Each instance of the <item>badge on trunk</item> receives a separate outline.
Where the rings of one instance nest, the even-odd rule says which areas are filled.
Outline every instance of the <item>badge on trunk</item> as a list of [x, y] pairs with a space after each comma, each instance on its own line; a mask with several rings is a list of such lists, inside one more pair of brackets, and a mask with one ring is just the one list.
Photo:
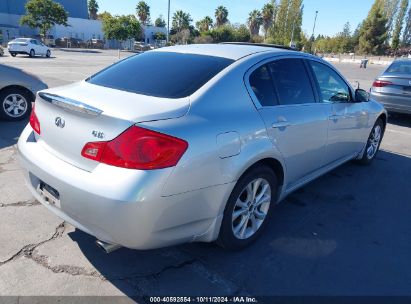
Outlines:
[[60, 128], [64, 128], [65, 126], [65, 120], [63, 118], [59, 117], [58, 116], [55, 120], [55, 125]]

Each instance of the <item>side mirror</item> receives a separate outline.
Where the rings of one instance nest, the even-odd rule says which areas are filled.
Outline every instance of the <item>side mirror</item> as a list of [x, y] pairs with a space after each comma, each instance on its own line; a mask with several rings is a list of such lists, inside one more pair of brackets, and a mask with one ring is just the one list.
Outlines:
[[355, 101], [358, 102], [368, 102], [370, 98], [370, 97], [369, 93], [362, 89], [356, 89], [355, 92]]

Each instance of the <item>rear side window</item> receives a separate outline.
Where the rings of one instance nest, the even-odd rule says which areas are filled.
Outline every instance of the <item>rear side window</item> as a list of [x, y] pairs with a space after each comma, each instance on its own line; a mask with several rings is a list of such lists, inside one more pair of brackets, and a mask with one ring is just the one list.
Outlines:
[[129, 58], [111, 66], [97, 74], [89, 78], [87, 81], [93, 84], [149, 96], [168, 98], [182, 98], [191, 95], [221, 71], [234, 62], [233, 60], [219, 57], [168, 52], [158, 52], [148, 52], [138, 55]]
[[299, 59], [282, 59], [280, 60], [274, 61], [269, 64], [278, 93], [279, 97], [279, 103], [282, 105], [303, 104], [316, 102], [309, 77], [305, 67], [303, 61]]
[[271, 75], [267, 65], [263, 65], [257, 69], [250, 75], [249, 80], [250, 85], [254, 93], [262, 106], [264, 107], [277, 105], [278, 103], [275, 92]]

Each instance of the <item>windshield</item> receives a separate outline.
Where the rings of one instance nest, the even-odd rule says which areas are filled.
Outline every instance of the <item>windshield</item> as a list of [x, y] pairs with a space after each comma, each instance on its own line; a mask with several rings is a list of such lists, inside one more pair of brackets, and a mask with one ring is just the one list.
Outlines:
[[136, 55], [111, 66], [91, 77], [87, 81], [93, 84], [149, 96], [168, 98], [183, 98], [191, 95], [217, 74], [233, 62], [234, 60], [219, 57], [168, 52], [158, 52], [154, 51]]

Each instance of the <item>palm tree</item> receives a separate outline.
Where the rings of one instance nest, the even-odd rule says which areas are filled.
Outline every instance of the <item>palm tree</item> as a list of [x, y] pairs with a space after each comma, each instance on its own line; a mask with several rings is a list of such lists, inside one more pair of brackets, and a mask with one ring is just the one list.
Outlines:
[[178, 33], [185, 29], [189, 29], [190, 25], [190, 24], [192, 21], [190, 14], [185, 12], [181, 10], [179, 10], [175, 12], [172, 19], [172, 24], [173, 30], [177, 32]]
[[155, 26], [157, 27], [161, 27], [165, 28], [166, 27], [166, 23], [165, 20], [164, 20], [162, 15], [160, 15], [155, 21]]
[[136, 11], [140, 21], [144, 25], [146, 24], [150, 17], [150, 7], [145, 1], [141, 1], [137, 4], [136, 9]]
[[254, 10], [249, 14], [248, 23], [249, 29], [252, 36], [256, 36], [259, 35], [260, 28], [263, 22], [263, 19], [260, 11], [258, 10]]
[[90, 19], [95, 20], [97, 19], [97, 15], [99, 7], [99, 6], [96, 0], [90, 0], [88, 1], [88, 5], [89, 15]]
[[228, 22], [228, 12], [227, 8], [223, 6], [219, 6], [216, 10], [215, 12], [216, 24], [217, 27], [221, 26]]
[[213, 25], [213, 19], [211, 17], [207, 16], [201, 20], [196, 23], [196, 26], [200, 32], [206, 32], [210, 30], [210, 29]]
[[263, 23], [262, 23], [264, 31], [265, 37], [267, 36], [268, 31], [273, 24], [274, 23], [275, 13], [275, 8], [273, 4], [272, 3], [269, 3], [265, 4], [262, 10], [262, 14]]

